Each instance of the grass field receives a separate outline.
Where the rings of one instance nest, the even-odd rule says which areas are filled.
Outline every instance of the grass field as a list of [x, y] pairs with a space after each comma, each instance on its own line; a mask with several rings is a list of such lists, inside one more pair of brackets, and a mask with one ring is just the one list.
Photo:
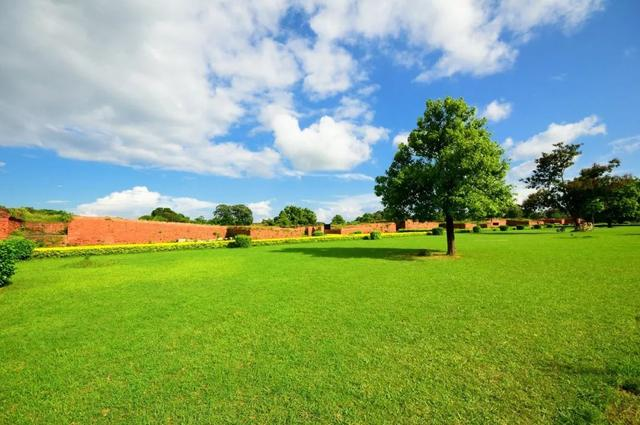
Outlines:
[[0, 289], [0, 423], [364, 423], [476, 423], [501, 424], [584, 423], [640, 423], [640, 228], [627, 227], [578, 234], [537, 231], [489, 232], [457, 235], [460, 258], [416, 257], [419, 249], [445, 250], [445, 236], [419, 236], [373, 241], [347, 241], [259, 247], [242, 250], [222, 249], [38, 260], [20, 263], [12, 285]]

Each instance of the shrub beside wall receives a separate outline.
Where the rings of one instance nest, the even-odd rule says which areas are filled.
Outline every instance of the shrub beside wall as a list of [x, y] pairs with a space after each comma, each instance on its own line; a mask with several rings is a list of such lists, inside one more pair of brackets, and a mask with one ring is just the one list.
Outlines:
[[505, 225], [500, 225], [499, 227], [500, 231], [507, 231], [509, 228], [509, 226]]
[[36, 246], [36, 243], [23, 237], [10, 237], [10, 238], [1, 243], [6, 246], [13, 253], [15, 260], [25, 260], [31, 257], [32, 253]]
[[229, 247], [234, 248], [249, 248], [252, 244], [252, 239], [250, 236], [244, 235], [236, 235], [233, 242], [229, 244]]
[[2, 243], [0, 246], [0, 287], [8, 284], [12, 276], [15, 272], [15, 257], [13, 252], [7, 244]]
[[382, 236], [381, 232], [377, 231], [371, 231], [369, 235], [369, 239], [373, 240], [377, 240], [382, 238]]
[[432, 235], [442, 235], [444, 233], [444, 229], [442, 227], [439, 227], [432, 229], [431, 232]]

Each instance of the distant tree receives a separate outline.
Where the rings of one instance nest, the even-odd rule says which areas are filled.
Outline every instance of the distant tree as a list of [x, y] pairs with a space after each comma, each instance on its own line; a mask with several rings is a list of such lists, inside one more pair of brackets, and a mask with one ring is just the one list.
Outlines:
[[193, 219], [194, 224], [195, 223], [200, 224], [208, 224], [209, 222], [204, 216], [200, 216]]
[[499, 144], [492, 140], [489, 132], [486, 128], [486, 119], [476, 117], [476, 109], [466, 104], [464, 100], [448, 98], [427, 101], [425, 113], [418, 119], [417, 128], [410, 133], [407, 144], [401, 144], [385, 176], [376, 177], [375, 194], [380, 196], [387, 212], [395, 219], [411, 218], [423, 221], [445, 217], [447, 237], [447, 255], [455, 255], [454, 220], [499, 216], [513, 201], [510, 187], [504, 182], [509, 165], [502, 157], [503, 151]]
[[332, 218], [331, 223], [331, 224], [340, 225], [342, 225], [346, 223], [345, 219], [340, 215], [336, 215]]
[[626, 221], [640, 221], [640, 179], [630, 175], [612, 176], [608, 190], [602, 197], [602, 209], [595, 214], [597, 218], [605, 222], [610, 226], [615, 222], [620, 223]]
[[219, 204], [214, 211], [213, 219], [211, 220], [212, 224], [223, 225], [251, 225], [253, 222], [253, 215], [251, 210], [246, 205], [240, 204], [233, 205]]
[[571, 180], [565, 177], [566, 170], [574, 164], [577, 157], [580, 153], [580, 144], [572, 144], [556, 143], [552, 152], [542, 154], [540, 158], [536, 159], [536, 167], [531, 175], [523, 180], [529, 188], [538, 190], [528, 197], [524, 204], [528, 210], [546, 211], [555, 210], [563, 212], [573, 219], [575, 227], [579, 228], [580, 219], [588, 218], [593, 221], [596, 215], [602, 213], [606, 207], [606, 202], [617, 178], [611, 174], [620, 164], [620, 160], [614, 159], [605, 164], [595, 164], [581, 170], [578, 176]]
[[316, 224], [317, 220], [315, 213], [310, 209], [289, 205], [284, 208], [274, 219], [274, 224], [278, 226], [285, 227], [311, 225]]
[[274, 226], [275, 224], [275, 222], [273, 218], [266, 218], [261, 221], [261, 223], [262, 225], [267, 226]]
[[156, 221], [171, 222], [191, 222], [190, 218], [182, 214], [176, 212], [169, 208], [165, 207], [160, 207], [153, 210], [150, 215], [147, 215], [139, 217], [140, 220]]
[[524, 217], [524, 213], [522, 207], [516, 203], [513, 203], [512, 205], [508, 207], [505, 211], [504, 216], [508, 218], [520, 218]]
[[373, 213], [364, 213], [363, 215], [356, 218], [355, 221], [359, 223], [366, 223], [383, 222], [389, 220], [385, 211], [377, 211]]

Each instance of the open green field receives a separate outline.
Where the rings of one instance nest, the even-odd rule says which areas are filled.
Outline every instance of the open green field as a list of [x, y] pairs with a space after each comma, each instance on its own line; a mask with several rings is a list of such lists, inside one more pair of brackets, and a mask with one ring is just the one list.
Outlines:
[[586, 423], [640, 423], [640, 227], [627, 227], [577, 234], [540, 231], [489, 232], [456, 235], [461, 258], [415, 257], [419, 249], [445, 250], [445, 236], [418, 236], [370, 241], [361, 240], [260, 247], [243, 250], [221, 249], [37, 260], [20, 263], [12, 284], [0, 290], [0, 423], [306, 423], [476, 423], [501, 424]]

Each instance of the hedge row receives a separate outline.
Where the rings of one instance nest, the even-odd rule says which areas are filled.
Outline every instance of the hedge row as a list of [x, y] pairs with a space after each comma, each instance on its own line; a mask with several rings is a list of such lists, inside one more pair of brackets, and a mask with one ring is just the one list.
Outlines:
[[[33, 253], [32, 258], [50, 258], [80, 256], [136, 253], [170, 251], [196, 249], [207, 249], [224, 248], [233, 243], [233, 240], [225, 240], [223, 241], [191, 242], [163, 243], [135, 244], [105, 245], [36, 248]], [[313, 237], [289, 238], [270, 239], [252, 240], [251, 246], [265, 246], [314, 242], [327, 242], [339, 240], [357, 240], [368, 239], [370, 235], [356, 234], [350, 235], [329, 235]], [[387, 233], [383, 234], [383, 238], [392, 237], [400, 237], [413, 236], [421, 233], [415, 232], [410, 233]], [[424, 235], [428, 232], [420, 232]]]

